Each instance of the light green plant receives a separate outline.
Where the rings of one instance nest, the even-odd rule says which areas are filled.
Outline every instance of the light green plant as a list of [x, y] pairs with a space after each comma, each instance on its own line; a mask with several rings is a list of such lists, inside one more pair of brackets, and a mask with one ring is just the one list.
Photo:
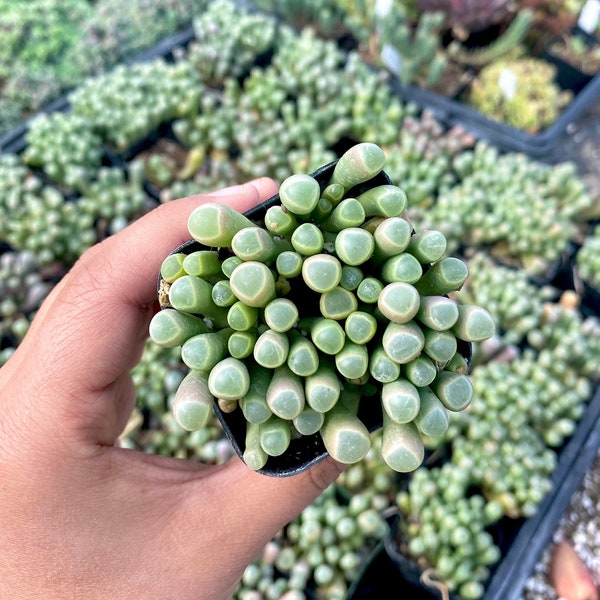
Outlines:
[[412, 214], [415, 223], [440, 229], [447, 235], [450, 250], [455, 252], [459, 245], [487, 248], [496, 257], [536, 275], [547, 273], [567, 249], [570, 241], [577, 237], [579, 220], [593, 207], [593, 200], [581, 182], [573, 182], [573, 166], [568, 164], [552, 166], [534, 161], [523, 154], [513, 153], [500, 154], [498, 150], [484, 142], [478, 142], [475, 148], [459, 154], [455, 159], [453, 165], [459, 179], [459, 183], [441, 189], [435, 204], [426, 214]]
[[30, 124], [26, 136], [27, 146], [22, 156], [23, 161], [30, 166], [42, 169], [49, 179], [58, 184], [62, 184], [73, 190], [82, 190], [95, 176], [102, 163], [103, 153], [102, 139], [94, 131], [92, 124], [84, 117], [69, 113], [56, 112], [54, 113], [41, 113]]
[[479, 494], [467, 494], [471, 481], [469, 470], [449, 462], [440, 467], [430, 469], [422, 468], [415, 473], [408, 484], [408, 489], [397, 494], [396, 503], [400, 512], [400, 518], [397, 538], [400, 549], [416, 562], [424, 573], [430, 574], [438, 589], [441, 585], [447, 594], [452, 593], [463, 599], [477, 599], [483, 596], [490, 569], [500, 558], [500, 550], [487, 528], [497, 522], [504, 513], [501, 504], [494, 500], [487, 500]]
[[414, 26], [407, 9], [402, 2], [390, 2], [385, 10], [375, 10], [373, 22], [374, 41], [379, 57], [379, 64], [383, 64], [406, 85], [415, 84], [426, 87], [431, 86], [438, 82], [442, 76], [448, 60], [442, 46], [441, 32], [444, 22], [444, 15], [440, 12], [426, 12], [419, 15]]
[[584, 237], [583, 242], [576, 256], [576, 267], [578, 275], [583, 281], [600, 290], [600, 227], [595, 227], [589, 234]]
[[[224, 412], [240, 409], [248, 421], [243, 460], [254, 470], [262, 469], [269, 457], [285, 453], [293, 435], [309, 435], [319, 432], [328, 453], [349, 465], [363, 459], [371, 447], [369, 431], [357, 415], [361, 395], [380, 389], [383, 420], [382, 457], [394, 471], [413, 471], [425, 458], [422, 436], [441, 435], [448, 428], [449, 413], [463, 410], [470, 402], [472, 389], [465, 372], [467, 363], [457, 347], [458, 341], [481, 341], [492, 336], [495, 326], [488, 312], [477, 305], [459, 305], [446, 296], [464, 283], [468, 270], [462, 261], [445, 255], [446, 239], [440, 232], [428, 231], [411, 235], [411, 226], [401, 217], [407, 206], [403, 190], [391, 184], [376, 185], [354, 195], [350, 190], [380, 174], [386, 159], [381, 147], [367, 142], [355, 145], [341, 156], [323, 190], [315, 178], [299, 173], [283, 180], [279, 193], [281, 204], [269, 208], [262, 225], [222, 205], [207, 203], [192, 212], [187, 225], [192, 238], [207, 248], [208, 255], [201, 263], [178, 252], [166, 258], [161, 269], [163, 310], [156, 314], [150, 325], [150, 338], [163, 347], [181, 346], [182, 358], [191, 370], [176, 394], [176, 419], [190, 430], [202, 428], [211, 415], [215, 398]], [[242, 354], [230, 342], [236, 332], [249, 332], [254, 342]], [[289, 277], [280, 265], [283, 252], [299, 258], [298, 272]], [[255, 381], [257, 401], [265, 407], [257, 418], [245, 403]], [[215, 283], [226, 275], [232, 299], [213, 294]], [[361, 287], [361, 278], [381, 280], [381, 292], [375, 296]], [[212, 248], [219, 248], [235, 262], [232, 269], [221, 267]], [[343, 269], [357, 268], [359, 277], [344, 287], [342, 281]]]
[[563, 90], [555, 83], [556, 67], [541, 59], [530, 57], [513, 59], [498, 60], [483, 68], [472, 83], [468, 97], [468, 102], [472, 107], [491, 118], [528, 133], [535, 134], [545, 129], [553, 124], [567, 105], [571, 102], [573, 95], [569, 90]]
[[117, 152], [122, 152], [154, 131], [162, 124], [195, 113], [203, 88], [198, 75], [190, 63], [183, 61], [171, 64], [160, 58], [151, 62], [128, 65], [120, 65], [109, 73], [88, 80], [71, 93], [70, 100], [73, 114], [85, 119], [97, 134]]
[[195, 39], [186, 52], [186, 60], [192, 63], [199, 72], [204, 83], [210, 86], [221, 86], [225, 77], [241, 77], [252, 67], [263, 54], [272, 49], [275, 41], [276, 29], [276, 22], [273, 16], [241, 9], [229, 0], [212, 0], [204, 12], [195, 17], [193, 23]]

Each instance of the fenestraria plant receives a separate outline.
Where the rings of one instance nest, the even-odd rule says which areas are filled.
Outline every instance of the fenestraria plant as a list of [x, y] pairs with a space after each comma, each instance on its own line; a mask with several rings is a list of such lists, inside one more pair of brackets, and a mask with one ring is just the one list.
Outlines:
[[342, 463], [352, 464], [364, 459], [371, 446], [370, 432], [382, 426], [381, 453], [387, 465], [397, 472], [413, 472], [424, 460], [423, 436], [440, 436], [448, 427], [450, 413], [465, 409], [472, 399], [472, 385], [467, 373], [471, 343], [492, 337], [495, 327], [492, 316], [481, 306], [461, 304], [450, 296], [467, 280], [468, 268], [461, 259], [447, 255], [445, 235], [435, 230], [415, 231], [406, 216], [407, 198], [401, 187], [394, 185], [384, 172], [385, 154], [378, 145], [366, 142], [353, 145], [340, 159], [311, 174], [292, 174], [281, 183], [279, 194], [256, 210], [243, 215], [223, 204], [209, 203], [200, 206], [189, 216], [188, 229], [193, 240], [166, 256], [161, 268], [159, 296], [162, 308], [151, 321], [150, 336], [161, 347], [181, 347], [181, 356], [189, 371], [175, 394], [172, 407], [178, 424], [191, 431], [205, 427], [215, 408], [225, 423], [229, 417], [241, 418], [245, 426], [235, 434], [234, 445], [250, 469], [268, 469], [270, 458], [286, 457], [286, 466], [296, 470], [301, 463], [328, 453]]

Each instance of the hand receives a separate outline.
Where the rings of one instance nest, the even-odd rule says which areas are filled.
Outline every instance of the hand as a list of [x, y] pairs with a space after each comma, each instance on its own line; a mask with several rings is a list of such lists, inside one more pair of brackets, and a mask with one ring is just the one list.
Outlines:
[[166, 203], [86, 252], [44, 302], [22, 343], [0, 372], [0, 592], [1, 600], [48, 599], [229, 600], [245, 567], [257, 557], [267, 542], [333, 482], [343, 467], [329, 458], [293, 477], [275, 478], [255, 473], [235, 457], [222, 466], [211, 466], [124, 449], [114, 445], [135, 405], [135, 390], [129, 372], [140, 359], [150, 319], [156, 310], [156, 279], [163, 257], [189, 238], [186, 219], [196, 206], [211, 199], [230, 204], [242, 213], [277, 192], [274, 182], [264, 178], [248, 184]]

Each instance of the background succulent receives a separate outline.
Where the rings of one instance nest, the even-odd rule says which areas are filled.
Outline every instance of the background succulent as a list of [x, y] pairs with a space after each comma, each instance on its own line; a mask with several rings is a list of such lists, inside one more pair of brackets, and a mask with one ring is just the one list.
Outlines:
[[93, 125], [87, 118], [69, 113], [56, 112], [50, 114], [42, 113], [30, 122], [27, 134], [27, 146], [21, 158], [28, 165], [41, 169], [55, 184], [62, 184], [72, 190], [79, 191], [95, 178], [96, 172], [101, 165], [104, 153], [103, 142], [100, 136], [95, 133]]
[[534, 134], [545, 129], [549, 125], [555, 122], [562, 109], [572, 101], [572, 93], [567, 90], [562, 90], [554, 81], [556, 74], [556, 66], [540, 59], [527, 57], [523, 58], [501, 60], [490, 64], [482, 69], [472, 84], [468, 97], [469, 103], [480, 112], [498, 121], [504, 122], [518, 129]]
[[501, 155], [496, 149], [479, 141], [473, 150], [468, 150], [456, 156], [453, 165], [459, 177], [459, 183], [441, 189], [436, 202], [421, 221], [415, 217], [415, 222], [441, 229], [448, 238], [450, 247], [456, 250], [460, 244], [476, 247], [486, 247], [496, 257], [534, 274], [547, 273], [569, 247], [569, 242], [577, 238], [579, 217], [591, 208], [593, 200], [581, 184], [572, 184], [567, 174], [571, 170], [568, 165], [563, 170], [532, 161], [525, 154], [510, 153]]
[[578, 274], [584, 281], [600, 290], [600, 227], [595, 227], [584, 239], [581, 247], [578, 251], [576, 257], [576, 265]]
[[101, 136], [104, 142], [118, 152], [122, 152], [154, 131], [162, 124], [194, 112], [203, 89], [198, 75], [191, 64], [183, 61], [173, 64], [168, 63], [161, 57], [150, 62], [134, 64], [129, 66], [119, 65], [111, 72], [87, 80], [69, 95], [73, 113], [85, 119], [95, 132]]

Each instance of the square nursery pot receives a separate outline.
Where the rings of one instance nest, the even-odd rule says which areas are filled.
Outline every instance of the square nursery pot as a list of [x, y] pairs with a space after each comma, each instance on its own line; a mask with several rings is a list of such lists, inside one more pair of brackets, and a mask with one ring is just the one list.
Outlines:
[[[552, 539], [562, 517], [592, 464], [600, 446], [600, 390], [597, 390], [574, 434], [560, 451], [556, 468], [552, 476], [553, 489], [540, 504], [535, 515], [527, 519], [502, 519], [490, 529], [502, 553], [500, 561], [491, 568], [491, 574], [486, 584], [486, 590], [482, 600], [520, 600], [523, 596], [525, 585]], [[351, 587], [346, 600], [358, 600], [389, 597], [389, 589], [401, 590], [402, 597], [411, 600], [441, 600], [440, 591], [427, 578], [417, 564], [399, 551], [395, 536], [400, 517], [396, 515], [390, 518], [390, 533], [373, 551], [363, 569]], [[450, 594], [450, 600], [462, 600], [459, 596]]]
[[[263, 474], [280, 477], [294, 475], [307, 469], [325, 458], [328, 455], [319, 432], [311, 435], [304, 435], [292, 439], [288, 450], [278, 457], [270, 456], [264, 467], [257, 471]], [[239, 457], [243, 459], [245, 447], [246, 420], [239, 406], [232, 412], [224, 412], [215, 401], [214, 409], [225, 433]], [[357, 415], [371, 433], [380, 428], [383, 422], [382, 410], [379, 402], [361, 402]], [[243, 214], [259, 225], [263, 225], [266, 211], [272, 206], [281, 204], [279, 194], [277, 194]], [[346, 192], [346, 197], [354, 197], [375, 186], [393, 184], [388, 175], [382, 170], [376, 176]], [[335, 160], [310, 174], [319, 184], [322, 191], [328, 184], [338, 160]], [[209, 248], [192, 239], [170, 252], [188, 254], [195, 251]], [[459, 340], [458, 353], [469, 363], [472, 356], [472, 344]], [[159, 274], [157, 284], [157, 289], [160, 303], [163, 282]], [[226, 247], [219, 249], [223, 259], [230, 255]], [[161, 309], [168, 307], [161, 302]]]

